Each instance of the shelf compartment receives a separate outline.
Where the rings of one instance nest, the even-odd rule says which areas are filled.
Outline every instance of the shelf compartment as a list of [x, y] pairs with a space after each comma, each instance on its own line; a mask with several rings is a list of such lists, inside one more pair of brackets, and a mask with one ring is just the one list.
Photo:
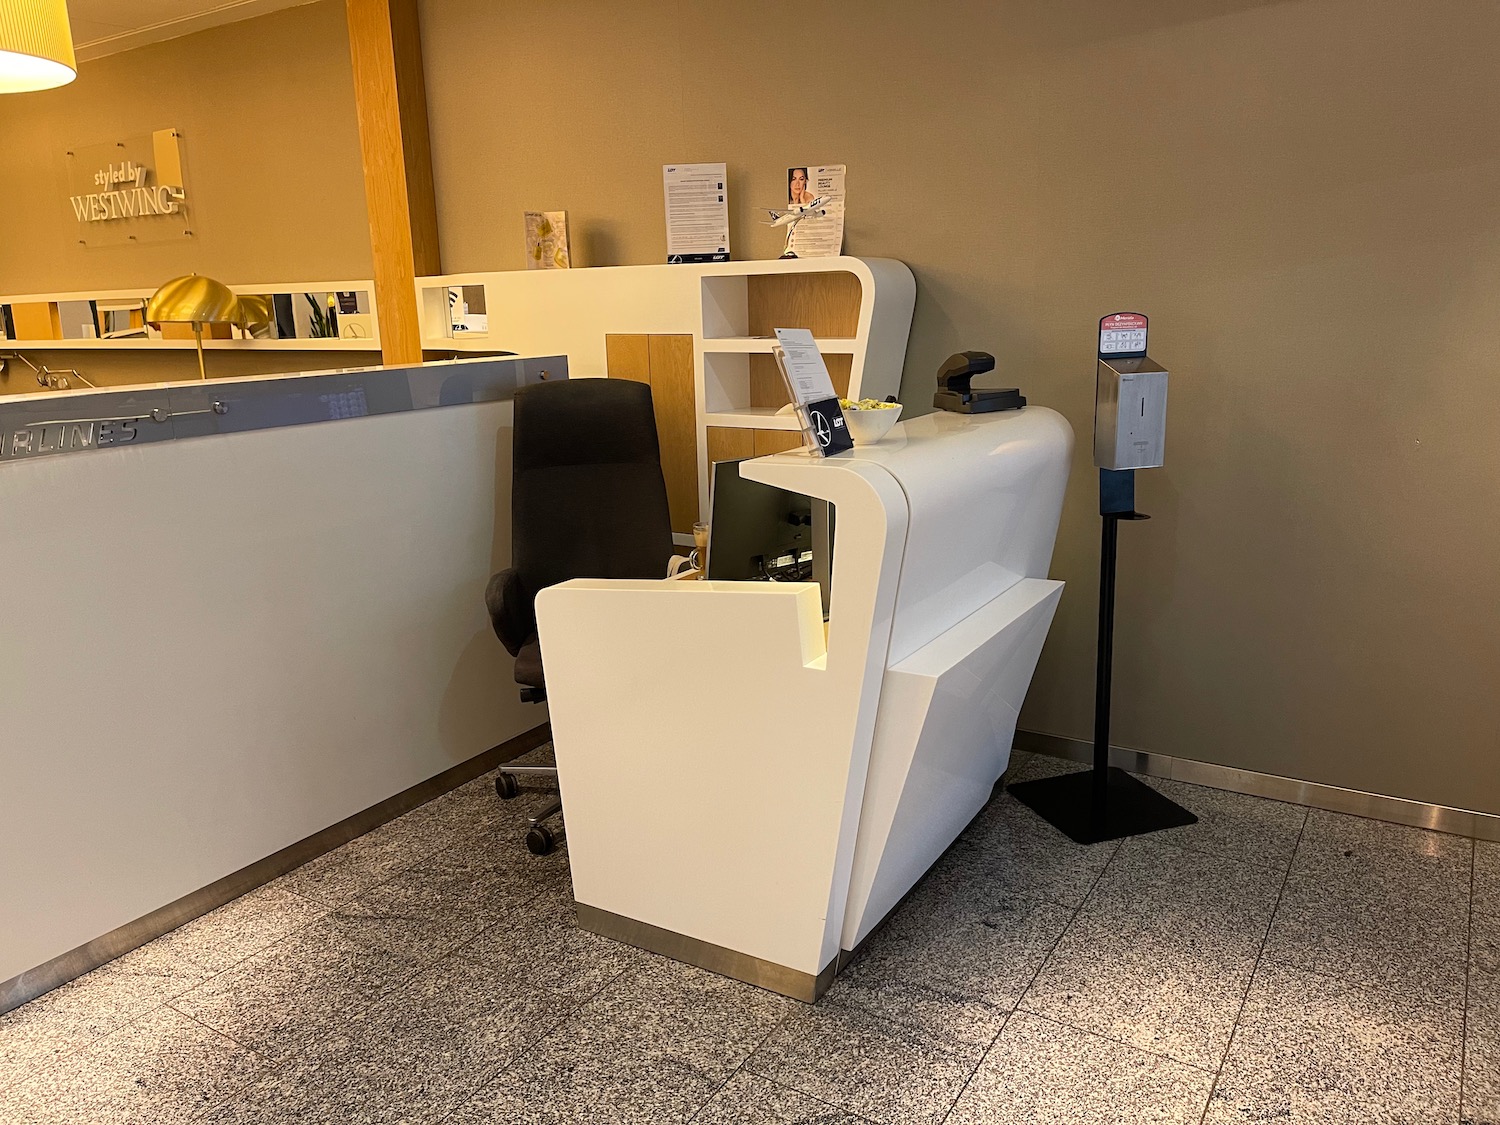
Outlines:
[[780, 414], [775, 407], [752, 407], [707, 413], [703, 416], [705, 426], [792, 431], [800, 431], [800, 422], [794, 413]]
[[[728, 336], [724, 337], [705, 337], [702, 342], [704, 353], [746, 354], [762, 353], [770, 354], [777, 345], [775, 337]], [[819, 349], [824, 354], [853, 354], [856, 349], [857, 340], [853, 338], [827, 337], [814, 339]]]

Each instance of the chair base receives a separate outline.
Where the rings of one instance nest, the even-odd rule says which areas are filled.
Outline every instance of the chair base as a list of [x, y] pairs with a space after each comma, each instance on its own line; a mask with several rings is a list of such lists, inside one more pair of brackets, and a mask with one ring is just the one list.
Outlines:
[[[528, 830], [525, 839], [528, 850], [535, 855], [547, 855], [565, 838], [564, 826], [560, 824], [553, 828], [545, 825], [544, 821], [561, 813], [562, 809], [561, 801], [559, 796], [527, 818]], [[498, 796], [505, 801], [517, 797], [521, 791], [517, 776], [543, 776], [557, 778], [557, 769], [550, 766], [516, 766], [508, 765], [496, 775], [495, 785]]]

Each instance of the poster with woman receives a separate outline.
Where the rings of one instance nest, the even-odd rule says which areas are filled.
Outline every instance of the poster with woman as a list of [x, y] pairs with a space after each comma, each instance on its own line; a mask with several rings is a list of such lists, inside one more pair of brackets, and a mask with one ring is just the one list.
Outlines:
[[789, 206], [794, 208], [814, 206], [825, 213], [821, 216], [811, 216], [798, 222], [792, 233], [789, 248], [798, 258], [836, 256], [842, 252], [845, 197], [845, 165], [840, 165], [791, 167], [787, 171]]

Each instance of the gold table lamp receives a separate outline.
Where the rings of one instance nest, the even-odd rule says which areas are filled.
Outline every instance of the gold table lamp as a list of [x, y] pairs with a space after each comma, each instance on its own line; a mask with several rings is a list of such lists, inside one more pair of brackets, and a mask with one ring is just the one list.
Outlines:
[[220, 282], [194, 274], [167, 281], [147, 301], [145, 318], [148, 324], [159, 329], [162, 323], [188, 323], [193, 330], [201, 379], [206, 380], [202, 341], [203, 324], [238, 323], [242, 314], [235, 294]]
[[257, 332], [269, 328], [274, 321], [274, 308], [270, 296], [242, 294], [237, 297], [237, 312], [234, 323], [243, 330], [247, 337], [254, 338]]

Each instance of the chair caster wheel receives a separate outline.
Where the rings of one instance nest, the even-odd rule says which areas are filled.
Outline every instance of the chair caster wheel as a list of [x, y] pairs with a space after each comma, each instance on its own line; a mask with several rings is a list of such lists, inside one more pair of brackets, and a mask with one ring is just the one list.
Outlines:
[[553, 851], [557, 843], [557, 839], [551, 831], [544, 826], [536, 826], [529, 830], [526, 837], [526, 845], [530, 853], [537, 856], [547, 855]]
[[497, 794], [501, 799], [510, 800], [518, 795], [519, 789], [515, 775], [505, 772], [499, 772], [495, 779], [495, 787]]

